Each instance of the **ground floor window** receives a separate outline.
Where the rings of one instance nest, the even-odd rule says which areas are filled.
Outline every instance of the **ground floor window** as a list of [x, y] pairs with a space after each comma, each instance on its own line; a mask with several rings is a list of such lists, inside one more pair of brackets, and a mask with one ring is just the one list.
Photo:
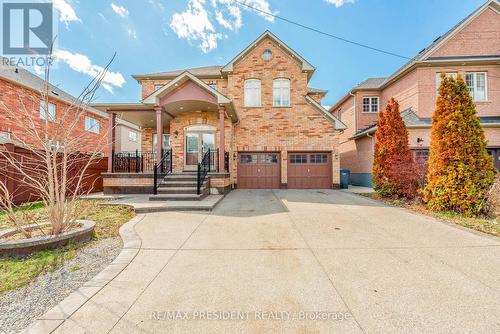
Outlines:
[[[170, 147], [170, 135], [168, 134], [163, 134], [163, 148], [166, 149]], [[153, 146], [153, 152], [156, 152], [157, 150], [157, 134], [153, 134], [153, 140], [152, 138]]]
[[417, 150], [413, 150], [413, 156], [415, 160], [422, 160], [427, 161], [429, 157], [429, 150], [427, 149], [415, 149]]
[[493, 161], [493, 163], [496, 169], [500, 171], [500, 148], [487, 148], [487, 151], [488, 153], [491, 157]]

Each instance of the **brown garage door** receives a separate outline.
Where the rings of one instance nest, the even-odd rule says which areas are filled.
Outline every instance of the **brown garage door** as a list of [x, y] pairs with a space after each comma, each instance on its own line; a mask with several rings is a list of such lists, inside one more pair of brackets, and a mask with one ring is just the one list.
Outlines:
[[245, 189], [275, 189], [280, 188], [280, 153], [265, 152], [267, 153], [239, 153], [238, 161], [237, 182], [238, 188]]
[[288, 166], [287, 170], [288, 180], [288, 188], [293, 189], [319, 189], [332, 188], [332, 174], [331, 153], [314, 152], [295, 152], [293, 153], [288, 153]]

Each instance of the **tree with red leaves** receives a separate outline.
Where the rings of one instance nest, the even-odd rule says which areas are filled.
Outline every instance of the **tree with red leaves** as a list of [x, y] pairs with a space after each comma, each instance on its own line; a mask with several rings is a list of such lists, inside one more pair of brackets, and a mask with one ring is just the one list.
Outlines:
[[418, 185], [415, 179], [414, 167], [414, 163], [408, 142], [408, 132], [404, 122], [400, 114], [398, 102], [394, 98], [390, 98], [385, 110], [379, 113], [377, 129], [375, 136], [376, 141], [375, 146], [373, 169], [373, 178], [375, 190], [385, 197], [399, 197], [412, 198], [416, 196]]

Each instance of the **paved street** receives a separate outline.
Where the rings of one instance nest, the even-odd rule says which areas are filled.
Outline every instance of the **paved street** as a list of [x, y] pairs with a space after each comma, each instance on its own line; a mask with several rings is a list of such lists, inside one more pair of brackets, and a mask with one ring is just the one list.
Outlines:
[[[126, 268], [56, 329], [56, 333], [235, 333], [471, 333], [500, 333], [500, 239], [479, 234], [397, 208], [392, 208], [353, 194], [335, 190], [307, 191], [292, 190], [256, 191], [240, 190], [231, 192], [212, 213], [190, 213], [172, 212], [148, 214], [134, 227], [141, 240], [139, 253]], [[215, 317], [232, 317], [225, 320], [214, 320]]]

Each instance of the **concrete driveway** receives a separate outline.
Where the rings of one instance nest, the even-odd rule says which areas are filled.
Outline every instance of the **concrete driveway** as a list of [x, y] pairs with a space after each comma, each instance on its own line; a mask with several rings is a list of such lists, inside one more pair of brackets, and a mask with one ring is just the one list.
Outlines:
[[239, 190], [231, 192], [212, 213], [182, 213], [176, 212], [148, 214], [134, 227], [142, 240], [139, 251], [134, 259], [119, 275], [100, 290], [56, 329], [56, 333], [256, 333], [500, 333], [500, 239], [478, 234], [400, 209], [385, 206], [371, 200], [340, 191], [301, 191], [297, 190], [249, 191]]

